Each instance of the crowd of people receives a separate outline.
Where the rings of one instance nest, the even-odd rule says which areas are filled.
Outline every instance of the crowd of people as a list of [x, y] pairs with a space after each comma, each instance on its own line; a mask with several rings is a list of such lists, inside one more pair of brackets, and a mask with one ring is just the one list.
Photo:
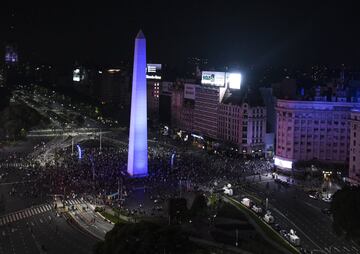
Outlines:
[[[269, 172], [273, 165], [265, 160], [241, 160], [217, 154], [210, 155], [200, 150], [196, 151], [190, 151], [180, 146], [174, 146], [160, 142], [152, 142], [149, 148], [148, 177], [142, 178], [131, 178], [127, 173], [127, 146], [104, 144], [100, 152], [99, 146], [90, 140], [81, 144], [83, 151], [83, 157], [79, 159], [77, 153], [73, 154], [70, 146], [57, 151], [53, 163], [44, 165], [36, 164], [31, 157], [27, 163], [21, 158], [23, 170], [27, 179], [33, 182], [22, 195], [32, 197], [45, 196], [51, 194], [64, 195], [65, 198], [75, 195], [90, 196], [105, 200], [119, 192], [121, 197], [130, 197], [136, 187], [142, 186], [152, 198], [162, 200], [179, 195], [179, 189], [192, 190], [201, 186], [211, 186], [217, 181], [240, 182], [244, 176], [252, 175], [261, 172]], [[21, 156], [16, 156], [10, 161], [15, 162], [20, 160]]]

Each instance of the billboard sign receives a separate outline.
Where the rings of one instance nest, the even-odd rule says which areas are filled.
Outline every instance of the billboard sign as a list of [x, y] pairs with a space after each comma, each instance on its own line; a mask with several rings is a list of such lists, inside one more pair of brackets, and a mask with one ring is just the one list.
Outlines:
[[149, 79], [161, 80], [161, 71], [162, 65], [160, 64], [155, 64], [149, 63], [147, 64], [146, 73], [146, 78]]
[[196, 85], [192, 84], [185, 84], [184, 91], [184, 98], [187, 99], [195, 100], [195, 95]]
[[226, 87], [230, 88], [231, 89], [240, 89], [241, 85], [242, 78], [241, 73], [226, 73]]
[[225, 85], [225, 74], [226, 73], [222, 72], [203, 71], [202, 70], [202, 75], [201, 84], [206, 85], [221, 87], [224, 87]]
[[280, 157], [275, 156], [274, 158], [274, 162], [275, 166], [279, 167], [283, 169], [292, 169], [293, 163], [292, 161], [279, 158]]

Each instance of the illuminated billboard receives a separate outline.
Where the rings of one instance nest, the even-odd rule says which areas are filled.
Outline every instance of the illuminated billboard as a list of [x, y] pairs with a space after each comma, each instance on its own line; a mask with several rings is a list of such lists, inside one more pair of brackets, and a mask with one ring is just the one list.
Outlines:
[[292, 166], [293, 162], [289, 160], [282, 159], [278, 157], [275, 156], [274, 161], [275, 166], [285, 169], [292, 169]]
[[195, 100], [195, 95], [196, 85], [192, 84], [185, 84], [184, 91], [184, 98], [188, 99]]
[[220, 87], [224, 87], [225, 85], [225, 74], [226, 73], [222, 72], [203, 71], [202, 72], [201, 84], [206, 85], [208, 85]]
[[85, 79], [85, 70], [82, 68], [77, 68], [73, 70], [73, 81], [75, 82], [79, 82]]
[[231, 89], [240, 89], [241, 85], [242, 77], [240, 73], [226, 73], [226, 87], [227, 87]]
[[78, 82], [80, 82], [80, 77], [81, 79], [80, 73], [80, 69], [78, 68], [74, 70], [73, 73], [73, 81]]
[[241, 73], [233, 73], [221, 72], [203, 71], [202, 74], [201, 84], [205, 85], [209, 85], [213, 86], [222, 87], [233, 89], [240, 89], [241, 85], [242, 78]]
[[148, 63], [146, 69], [146, 79], [152, 79], [161, 80], [161, 71], [162, 65], [160, 64], [156, 64]]

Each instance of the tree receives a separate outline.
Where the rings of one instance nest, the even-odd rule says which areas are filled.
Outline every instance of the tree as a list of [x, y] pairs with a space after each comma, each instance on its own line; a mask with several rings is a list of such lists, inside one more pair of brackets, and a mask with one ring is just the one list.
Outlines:
[[173, 224], [175, 222], [180, 223], [185, 220], [185, 219], [188, 215], [187, 203], [186, 199], [182, 198], [172, 198], [168, 200], [168, 215], [170, 216], [170, 220]]
[[9, 105], [11, 94], [10, 90], [4, 87], [0, 87], [0, 110], [2, 110]]
[[196, 217], [201, 217], [206, 215], [207, 213], [207, 200], [205, 196], [201, 194], [197, 194], [199, 195], [196, 195], [190, 210], [191, 216]]
[[360, 238], [360, 222], [359, 218], [360, 212], [360, 187], [353, 187], [351, 188], [345, 188], [336, 192], [333, 196], [331, 204], [331, 209], [333, 216], [333, 227], [336, 234], [341, 235], [345, 234], [346, 237], [348, 237], [359, 240]]
[[105, 241], [99, 243], [94, 246], [94, 254], [113, 254], [130, 253], [134, 254], [157, 253], [170, 253], [174, 254], [187, 253], [208, 253], [206, 252], [197, 252], [202, 250], [189, 241], [187, 233], [177, 226], [165, 226], [149, 222], [142, 221], [138, 223], [116, 224], [112, 230], [106, 234]]

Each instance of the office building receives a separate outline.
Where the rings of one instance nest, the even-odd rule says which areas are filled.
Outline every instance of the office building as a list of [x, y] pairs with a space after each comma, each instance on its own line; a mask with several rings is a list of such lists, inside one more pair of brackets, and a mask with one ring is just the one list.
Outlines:
[[360, 106], [360, 103], [353, 103], [337, 101], [302, 101], [278, 100], [276, 108], [277, 120], [277, 125], [276, 142], [277, 140], [275, 163], [277, 167], [284, 169], [289, 169], [293, 168], [293, 163], [299, 161], [312, 161], [312, 160], [329, 163], [348, 164], [349, 160], [350, 126], [349, 121], [352, 109]]
[[360, 182], [360, 110], [358, 109], [354, 109], [350, 114], [350, 142], [349, 169], [349, 178], [358, 182]]

